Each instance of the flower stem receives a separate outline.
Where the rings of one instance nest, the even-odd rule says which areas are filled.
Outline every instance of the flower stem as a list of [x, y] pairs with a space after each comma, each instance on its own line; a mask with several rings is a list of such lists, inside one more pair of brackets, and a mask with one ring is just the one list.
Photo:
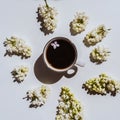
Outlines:
[[47, 0], [44, 0], [46, 5], [46, 7], [50, 8], [49, 7], [49, 6], [47, 2]]
[[112, 29], [110, 28], [106, 30], [110, 31]]

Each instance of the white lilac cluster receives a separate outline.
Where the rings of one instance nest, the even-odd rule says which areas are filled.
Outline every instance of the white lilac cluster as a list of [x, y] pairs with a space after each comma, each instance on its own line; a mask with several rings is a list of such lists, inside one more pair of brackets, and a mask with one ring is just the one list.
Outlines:
[[101, 42], [103, 38], [105, 38], [107, 34], [110, 29], [108, 29], [103, 25], [99, 25], [98, 27], [90, 32], [85, 36], [84, 43], [88, 46], [92, 46], [98, 43], [99, 42]]
[[5, 40], [4, 45], [6, 48], [6, 52], [10, 55], [17, 55], [22, 57], [23, 58], [29, 58], [30, 57], [32, 52], [30, 47], [26, 45], [25, 41], [20, 38], [18, 38], [13, 36], [10, 38], [6, 38], [6, 42]]
[[118, 93], [120, 92], [120, 82], [118, 81], [113, 80], [113, 79], [104, 73], [103, 73], [99, 75], [100, 76], [95, 78], [89, 79], [89, 80], [84, 83], [86, 84], [83, 84], [83, 88], [88, 91], [89, 94], [96, 94], [107, 95], [105, 94], [109, 93], [114, 96]]
[[94, 48], [90, 54], [90, 58], [92, 62], [96, 62], [98, 64], [103, 62], [107, 60], [108, 56], [110, 55], [110, 51], [107, 49], [103, 47], [97, 46], [99, 47]]
[[83, 112], [82, 114], [83, 110], [81, 106], [81, 103], [77, 100], [76, 100], [74, 96], [70, 91], [70, 89], [66, 87], [62, 87], [61, 90], [59, 102], [59, 105], [57, 107], [57, 111], [56, 118], [54, 119], [59, 120], [83, 120]]
[[40, 107], [45, 104], [47, 99], [50, 92], [50, 88], [48, 86], [42, 85], [40, 88], [32, 90], [30, 90], [26, 93], [27, 97], [26, 95], [27, 100], [30, 100], [30, 107], [34, 107], [35, 108]]
[[71, 23], [71, 29], [76, 33], [80, 33], [84, 31], [88, 23], [88, 18], [85, 14], [83, 11], [83, 13], [79, 13], [77, 12], [75, 16], [75, 17]]
[[57, 21], [56, 17], [58, 13], [57, 12], [55, 8], [53, 7], [48, 6], [48, 4], [41, 6], [38, 7], [38, 12], [39, 16], [43, 19], [43, 26], [49, 31], [55, 32], [54, 31], [57, 26]]
[[16, 68], [11, 72], [13, 76], [13, 77], [15, 80], [13, 81], [17, 81], [19, 83], [23, 82], [28, 73], [29, 70], [28, 67], [22, 66], [20, 66]]

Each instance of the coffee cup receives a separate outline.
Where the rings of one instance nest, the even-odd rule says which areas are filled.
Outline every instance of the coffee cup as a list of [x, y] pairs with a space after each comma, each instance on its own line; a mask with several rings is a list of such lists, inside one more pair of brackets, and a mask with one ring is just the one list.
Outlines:
[[62, 37], [56, 37], [54, 38], [53, 38], [49, 41], [47, 43], [44, 48], [43, 53], [43, 60], [48, 68], [56, 72], [67, 72], [73, 68], [73, 66], [78, 65], [82, 67], [84, 66], [84, 62], [76, 62], [78, 58], [78, 55], [76, 47], [72, 42], [68, 38]]

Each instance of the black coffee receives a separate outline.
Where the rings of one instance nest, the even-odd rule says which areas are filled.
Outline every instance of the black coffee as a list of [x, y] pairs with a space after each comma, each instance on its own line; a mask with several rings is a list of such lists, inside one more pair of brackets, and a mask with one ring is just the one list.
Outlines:
[[70, 66], [74, 61], [76, 57], [76, 51], [72, 44], [68, 41], [60, 39], [58, 39], [56, 40], [51, 42], [49, 46], [48, 47], [47, 51], [46, 52], [46, 56], [49, 63], [50, 64], [55, 68], [59, 69], [63, 69]]

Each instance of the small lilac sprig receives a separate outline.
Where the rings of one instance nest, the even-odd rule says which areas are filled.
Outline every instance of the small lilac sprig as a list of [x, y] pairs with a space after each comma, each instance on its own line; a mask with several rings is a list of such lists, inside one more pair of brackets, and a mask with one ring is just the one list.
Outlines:
[[90, 56], [90, 60], [95, 63], [98, 64], [102, 63], [106, 61], [107, 61], [108, 55], [109, 57], [111, 52], [107, 49], [101, 46], [97, 46], [99, 47], [96, 47], [91, 51]]
[[105, 38], [108, 33], [111, 29], [108, 29], [104, 26], [106, 25], [99, 25], [98, 27], [94, 29], [90, 32], [87, 34], [86, 35], [83, 41], [85, 45], [89, 47], [89, 46], [93, 46], [102, 41], [103, 39], [104, 38]]
[[59, 102], [59, 105], [57, 107], [57, 114], [55, 120], [83, 120], [83, 109], [81, 103], [75, 98], [73, 93], [71, 93], [70, 89], [67, 87], [62, 87], [61, 90]]
[[6, 41], [4, 41], [4, 45], [6, 48], [6, 54], [10, 55], [10, 56], [14, 55], [21, 56], [21, 58], [27, 58], [31, 57], [32, 52], [31, 48], [27, 45], [26, 44], [24, 40], [20, 38], [13, 36], [10, 37], [12, 38], [6, 38]]
[[82, 32], [86, 30], [85, 29], [88, 23], [88, 18], [85, 14], [83, 11], [83, 13], [77, 12], [74, 19], [73, 20], [70, 24], [71, 29], [73, 32], [77, 34]]
[[96, 95], [94, 94], [103, 95], [107, 95], [109, 93], [113, 96], [114, 96], [118, 93], [120, 93], [120, 82], [113, 79], [111, 77], [104, 73], [103, 73], [99, 75], [99, 77], [92, 78], [88, 80], [83, 84], [83, 88], [87, 91], [88, 91], [88, 94], [92, 94]]
[[29, 102], [30, 100], [30, 103], [29, 107], [34, 108], [40, 107], [44, 105], [45, 104], [47, 99], [50, 92], [50, 88], [48, 86], [42, 85], [41, 87], [36, 89], [30, 90], [26, 92], [26, 97], [25, 97]]
[[28, 67], [22, 66], [18, 66], [20, 67], [15, 68], [11, 73], [14, 79], [14, 82], [18, 82], [19, 83], [23, 82], [28, 73], [29, 70]]
[[58, 13], [57, 14], [57, 10], [53, 7], [50, 7], [47, 2], [47, 0], [43, 0], [45, 1], [45, 5], [41, 6], [41, 4], [38, 8], [38, 14], [43, 20], [42, 19], [43, 25], [48, 31], [54, 32], [56, 27], [57, 27], [57, 21], [56, 17]]

